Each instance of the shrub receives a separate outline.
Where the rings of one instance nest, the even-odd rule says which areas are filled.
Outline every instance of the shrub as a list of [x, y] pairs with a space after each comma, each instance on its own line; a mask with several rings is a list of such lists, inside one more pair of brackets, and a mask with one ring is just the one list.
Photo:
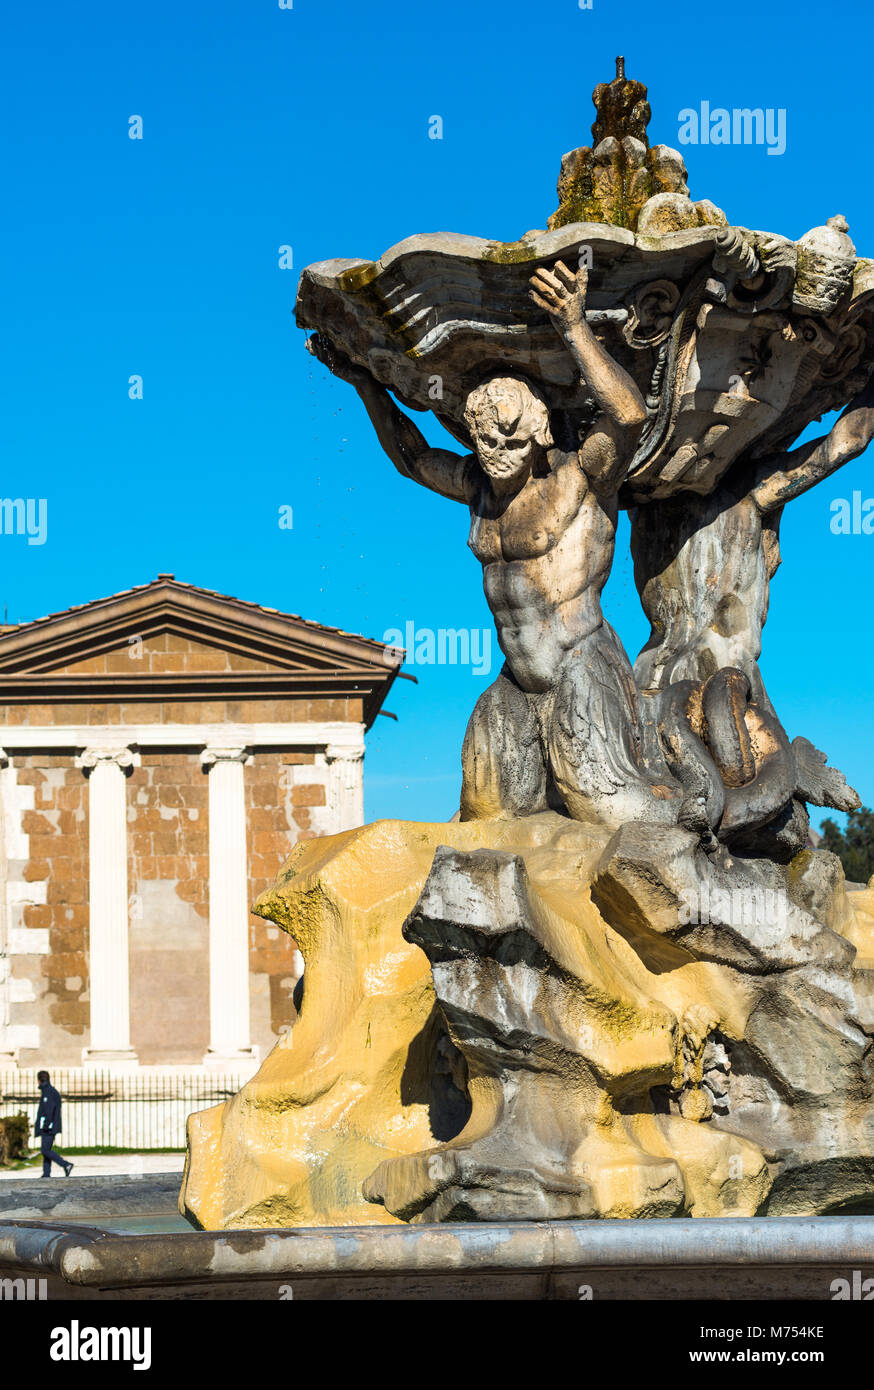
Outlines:
[[27, 1149], [31, 1126], [29, 1116], [22, 1111], [16, 1114], [0, 1118], [0, 1165], [7, 1165], [23, 1157]]

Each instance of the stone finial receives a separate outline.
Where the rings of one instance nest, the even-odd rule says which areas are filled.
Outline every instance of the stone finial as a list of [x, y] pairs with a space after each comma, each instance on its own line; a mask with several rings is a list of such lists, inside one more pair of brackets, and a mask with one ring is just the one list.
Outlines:
[[647, 100], [647, 88], [644, 83], [626, 78], [624, 57], [616, 57], [616, 77], [609, 83], [600, 83], [594, 89], [592, 99], [598, 113], [592, 126], [593, 148], [606, 138], [611, 137], [621, 141], [628, 135], [638, 140], [648, 147], [647, 127], [651, 117], [651, 109]]
[[798, 270], [793, 299], [795, 307], [810, 313], [830, 315], [852, 295], [856, 249], [848, 233], [848, 224], [845, 217], [839, 214], [829, 218], [824, 225], [811, 228], [798, 241]]
[[[724, 223], [724, 215], [709, 204], [689, 202], [686, 167], [680, 153], [666, 145], [649, 145], [647, 130], [651, 115], [645, 84], [626, 77], [624, 57], [616, 57], [616, 78], [595, 88], [592, 97], [597, 113], [592, 128], [592, 147], [583, 146], [564, 155], [558, 183], [559, 209], [548, 219], [550, 231], [575, 222], [603, 223], [659, 234], [682, 227]], [[656, 197], [660, 203], [652, 206], [648, 224], [639, 226], [641, 211]], [[664, 195], [670, 195], [666, 208]]]
[[800, 244], [824, 255], [841, 259], [855, 258], [856, 248], [848, 234], [849, 228], [846, 218], [839, 214], [828, 218], [823, 226], [814, 227], [801, 237]]

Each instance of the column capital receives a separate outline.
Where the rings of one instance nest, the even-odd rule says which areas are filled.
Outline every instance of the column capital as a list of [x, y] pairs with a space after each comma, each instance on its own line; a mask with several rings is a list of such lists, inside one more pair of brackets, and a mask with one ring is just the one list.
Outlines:
[[128, 747], [95, 746], [86, 748], [75, 758], [75, 765], [85, 771], [93, 770], [100, 762], [114, 762], [120, 769], [124, 770], [139, 765], [139, 755], [135, 751]]
[[363, 745], [328, 744], [325, 749], [325, 758], [328, 763], [339, 761], [354, 763], [362, 761], [364, 757], [365, 749]]
[[237, 746], [221, 747], [207, 746], [201, 750], [200, 758], [203, 767], [208, 768], [220, 762], [236, 762], [245, 763], [252, 755], [252, 747], [244, 746]]

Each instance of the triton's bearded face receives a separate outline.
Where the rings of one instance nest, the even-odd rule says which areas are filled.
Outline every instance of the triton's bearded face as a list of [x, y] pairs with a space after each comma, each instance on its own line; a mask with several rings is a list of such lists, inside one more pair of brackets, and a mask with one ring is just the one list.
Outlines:
[[471, 434], [476, 454], [482, 468], [493, 481], [505, 482], [524, 477], [530, 470], [537, 453], [551, 445], [548, 410], [544, 399], [525, 382], [515, 377], [494, 378], [473, 390], [468, 397], [465, 409], [465, 419]]
[[532, 435], [520, 426], [520, 422], [505, 422], [498, 420], [474, 431], [474, 436], [478, 458], [485, 472], [494, 479], [508, 479], [526, 472], [530, 464], [534, 441]]

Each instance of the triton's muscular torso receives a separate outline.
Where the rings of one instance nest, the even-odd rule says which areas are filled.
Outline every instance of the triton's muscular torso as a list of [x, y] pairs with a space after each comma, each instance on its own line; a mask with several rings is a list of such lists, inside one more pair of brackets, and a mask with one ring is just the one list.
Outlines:
[[471, 504], [472, 522], [468, 544], [483, 566], [485, 593], [495, 620], [500, 645], [515, 679], [524, 690], [534, 693], [554, 688], [569, 652], [603, 623], [600, 596], [610, 571], [614, 549], [616, 516], [615, 498], [598, 496], [580, 467], [578, 454], [553, 449], [548, 453], [549, 473], [533, 477], [507, 502], [496, 497], [484, 475]]

